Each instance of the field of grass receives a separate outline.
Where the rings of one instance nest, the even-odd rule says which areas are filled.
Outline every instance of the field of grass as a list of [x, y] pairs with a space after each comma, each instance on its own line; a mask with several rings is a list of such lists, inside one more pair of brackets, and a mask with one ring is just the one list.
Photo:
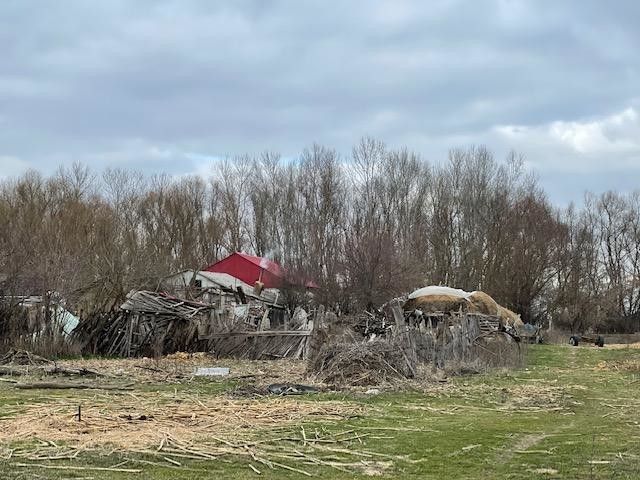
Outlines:
[[[368, 395], [363, 392], [325, 393], [285, 399], [305, 407], [340, 405], [354, 410], [347, 418], [327, 420], [306, 417], [288, 422], [281, 428], [265, 426], [244, 432], [242, 438], [235, 438], [221, 425], [212, 428], [211, 437], [222, 437], [224, 442], [245, 442], [267, 442], [292, 455], [278, 461], [298, 471], [257, 463], [247, 456], [225, 455], [203, 460], [174, 457], [164, 461], [144, 453], [113, 451], [107, 446], [83, 450], [74, 458], [50, 458], [26, 459], [13, 457], [10, 452], [45, 444], [46, 437], [1, 445], [0, 479], [104, 479], [307, 478], [303, 471], [317, 478], [407, 478], [438, 479], [451, 478], [480, 479], [640, 479], [640, 350], [548, 345], [534, 345], [529, 348], [528, 368], [462, 377], [408, 391]], [[101, 397], [96, 391], [16, 390], [10, 382], [0, 382], [0, 428], [9, 430], [15, 419], [28, 414], [29, 404], [45, 405], [64, 399], [89, 405]], [[203, 405], [227, 398], [226, 391], [239, 387], [239, 381], [198, 381], [176, 385], [154, 384], [136, 385], [128, 397], [165, 400], [173, 394], [194, 398]], [[243, 409], [260, 408], [272, 399], [250, 398], [242, 401], [263, 402]], [[328, 441], [317, 448], [308, 446], [317, 437]], [[135, 471], [123, 472], [96, 470], [112, 467]], [[347, 471], [335, 467], [338, 461], [348, 466]], [[64, 442], [56, 442], [56, 447], [64, 449]]]

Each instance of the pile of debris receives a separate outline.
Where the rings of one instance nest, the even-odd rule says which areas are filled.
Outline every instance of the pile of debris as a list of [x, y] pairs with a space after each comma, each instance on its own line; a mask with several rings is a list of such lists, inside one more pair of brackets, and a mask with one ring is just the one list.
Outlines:
[[308, 372], [314, 374], [318, 380], [328, 384], [363, 386], [380, 384], [403, 378], [412, 378], [415, 374], [415, 363], [411, 362], [395, 342], [379, 339], [369, 342], [341, 343], [330, 343], [323, 346], [315, 357], [309, 360]]
[[84, 320], [73, 333], [82, 342], [83, 352], [111, 356], [155, 356], [165, 353], [179, 351], [193, 351], [198, 349], [198, 326], [209, 321], [208, 314], [214, 307], [203, 303], [176, 298], [165, 293], [143, 291], [133, 291], [128, 294], [125, 302], [121, 305], [120, 310], [110, 313], [98, 313]]
[[[511, 314], [483, 292], [468, 293], [458, 289], [431, 286], [420, 289], [405, 297], [392, 300], [379, 309], [353, 317], [342, 318], [321, 308], [308, 312], [299, 307], [291, 314], [280, 306], [257, 301], [251, 303], [241, 294], [240, 305], [227, 296], [211, 297], [210, 303], [180, 298], [162, 292], [132, 291], [117, 311], [92, 315], [81, 322], [74, 332], [85, 353], [120, 357], [151, 356], [155, 358], [178, 351], [186, 352], [207, 351], [218, 357], [231, 357], [247, 359], [269, 359], [278, 358], [307, 359], [309, 372], [326, 383], [363, 385], [380, 383], [395, 378], [410, 378], [415, 375], [417, 362], [432, 363], [434, 368], [443, 369], [447, 366], [470, 364], [477, 356], [477, 349], [500, 344], [487, 338], [504, 331], [506, 325], [514, 325], [516, 320], [509, 320]], [[511, 347], [511, 337], [500, 348], [507, 353]]]
[[412, 333], [407, 328], [399, 301], [394, 300], [377, 312], [377, 319], [384, 319], [384, 336], [372, 333], [368, 336], [364, 335], [359, 338], [350, 337], [340, 333], [340, 329], [332, 328], [331, 322], [325, 322], [322, 328], [314, 332], [307, 363], [307, 373], [327, 384], [360, 386], [381, 384], [404, 378], [411, 378], [415, 377], [418, 358], [416, 354], [416, 346]]
[[13, 348], [0, 358], [0, 365], [9, 365], [32, 366], [45, 365], [53, 363], [51, 360], [42, 357], [25, 350], [13, 349]]
[[[322, 382], [340, 385], [373, 385], [416, 376], [417, 364], [430, 365], [433, 373], [440, 371], [450, 374], [472, 371], [482, 371], [487, 368], [520, 365], [522, 361], [522, 353], [516, 337], [506, 332], [498, 313], [498, 304], [481, 291], [472, 294], [445, 287], [428, 287], [413, 293], [406, 299], [394, 299], [375, 312], [363, 314], [354, 318], [352, 328], [362, 336], [350, 342], [338, 339], [325, 328], [313, 335], [322, 342], [313, 341], [308, 361], [307, 372]], [[454, 311], [447, 310], [455, 307]]]
[[108, 313], [99, 312], [86, 318], [73, 333], [84, 353], [123, 357], [148, 356], [157, 357], [179, 351], [188, 352], [205, 351], [214, 352], [217, 356], [254, 359], [271, 358], [303, 358], [313, 325], [312, 317], [299, 308], [292, 319], [285, 317], [283, 324], [273, 325], [283, 312], [281, 308], [261, 303], [229, 304], [207, 303], [176, 297], [162, 292], [132, 291], [118, 310]]
[[132, 291], [127, 296], [125, 302], [121, 305], [121, 309], [137, 313], [153, 313], [157, 315], [165, 315], [185, 319], [190, 319], [198, 315], [211, 310], [212, 306], [203, 303], [177, 298], [161, 292], [137, 291]]
[[371, 335], [382, 336], [386, 335], [390, 330], [394, 323], [389, 322], [385, 314], [380, 310], [376, 310], [373, 312], [366, 311], [356, 316], [353, 325], [353, 329], [357, 332], [366, 337]]

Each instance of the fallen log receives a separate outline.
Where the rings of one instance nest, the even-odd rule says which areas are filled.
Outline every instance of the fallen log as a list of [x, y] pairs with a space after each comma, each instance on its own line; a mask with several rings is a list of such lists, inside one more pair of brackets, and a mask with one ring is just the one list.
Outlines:
[[105, 375], [100, 372], [86, 368], [74, 369], [67, 368], [55, 365], [53, 366], [48, 366], [8, 365], [0, 365], [0, 376], [19, 376], [37, 373], [41, 373], [49, 375], [60, 375], [95, 376], [103, 377]]
[[97, 371], [85, 368], [75, 369], [71, 369], [63, 367], [55, 365], [57, 366], [43, 368], [42, 371], [48, 374], [76, 375], [83, 376], [91, 375], [92, 376], [103, 376], [105, 375]]
[[132, 384], [122, 385], [123, 386], [113, 385], [103, 385], [71, 383], [53, 382], [35, 382], [31, 383], [16, 383], [14, 386], [19, 389], [89, 389], [112, 390], [132, 390]]

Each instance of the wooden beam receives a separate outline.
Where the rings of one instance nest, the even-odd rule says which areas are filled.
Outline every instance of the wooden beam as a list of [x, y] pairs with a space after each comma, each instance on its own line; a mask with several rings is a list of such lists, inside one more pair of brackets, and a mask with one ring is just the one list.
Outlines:
[[240, 336], [252, 337], [265, 336], [309, 336], [313, 332], [309, 330], [284, 330], [280, 331], [270, 330], [268, 331], [241, 331], [218, 333], [212, 333], [207, 335], [199, 336], [200, 340], [216, 339], [229, 337]]

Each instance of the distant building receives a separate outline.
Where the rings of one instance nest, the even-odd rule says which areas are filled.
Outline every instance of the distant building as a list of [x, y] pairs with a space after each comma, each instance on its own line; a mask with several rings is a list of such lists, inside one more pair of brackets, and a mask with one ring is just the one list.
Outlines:
[[274, 288], [263, 288], [260, 292], [256, 292], [253, 284], [249, 284], [229, 274], [220, 272], [186, 270], [166, 277], [162, 281], [163, 287], [168, 289], [180, 296], [188, 296], [184, 293], [188, 290], [202, 293], [201, 299], [213, 304], [219, 296], [221, 292], [227, 292], [236, 295], [239, 287], [244, 294], [250, 297], [264, 301], [268, 303], [277, 303], [281, 299], [279, 290]]
[[254, 256], [239, 252], [235, 252], [227, 257], [207, 267], [205, 271], [217, 273], [222, 273], [227, 274], [240, 280], [249, 285], [256, 285], [256, 282], [260, 282], [265, 288], [280, 288], [288, 286], [296, 286], [308, 288], [318, 288], [317, 284], [311, 280], [305, 279], [297, 278], [288, 274], [285, 269], [275, 262], [266, 258]]

